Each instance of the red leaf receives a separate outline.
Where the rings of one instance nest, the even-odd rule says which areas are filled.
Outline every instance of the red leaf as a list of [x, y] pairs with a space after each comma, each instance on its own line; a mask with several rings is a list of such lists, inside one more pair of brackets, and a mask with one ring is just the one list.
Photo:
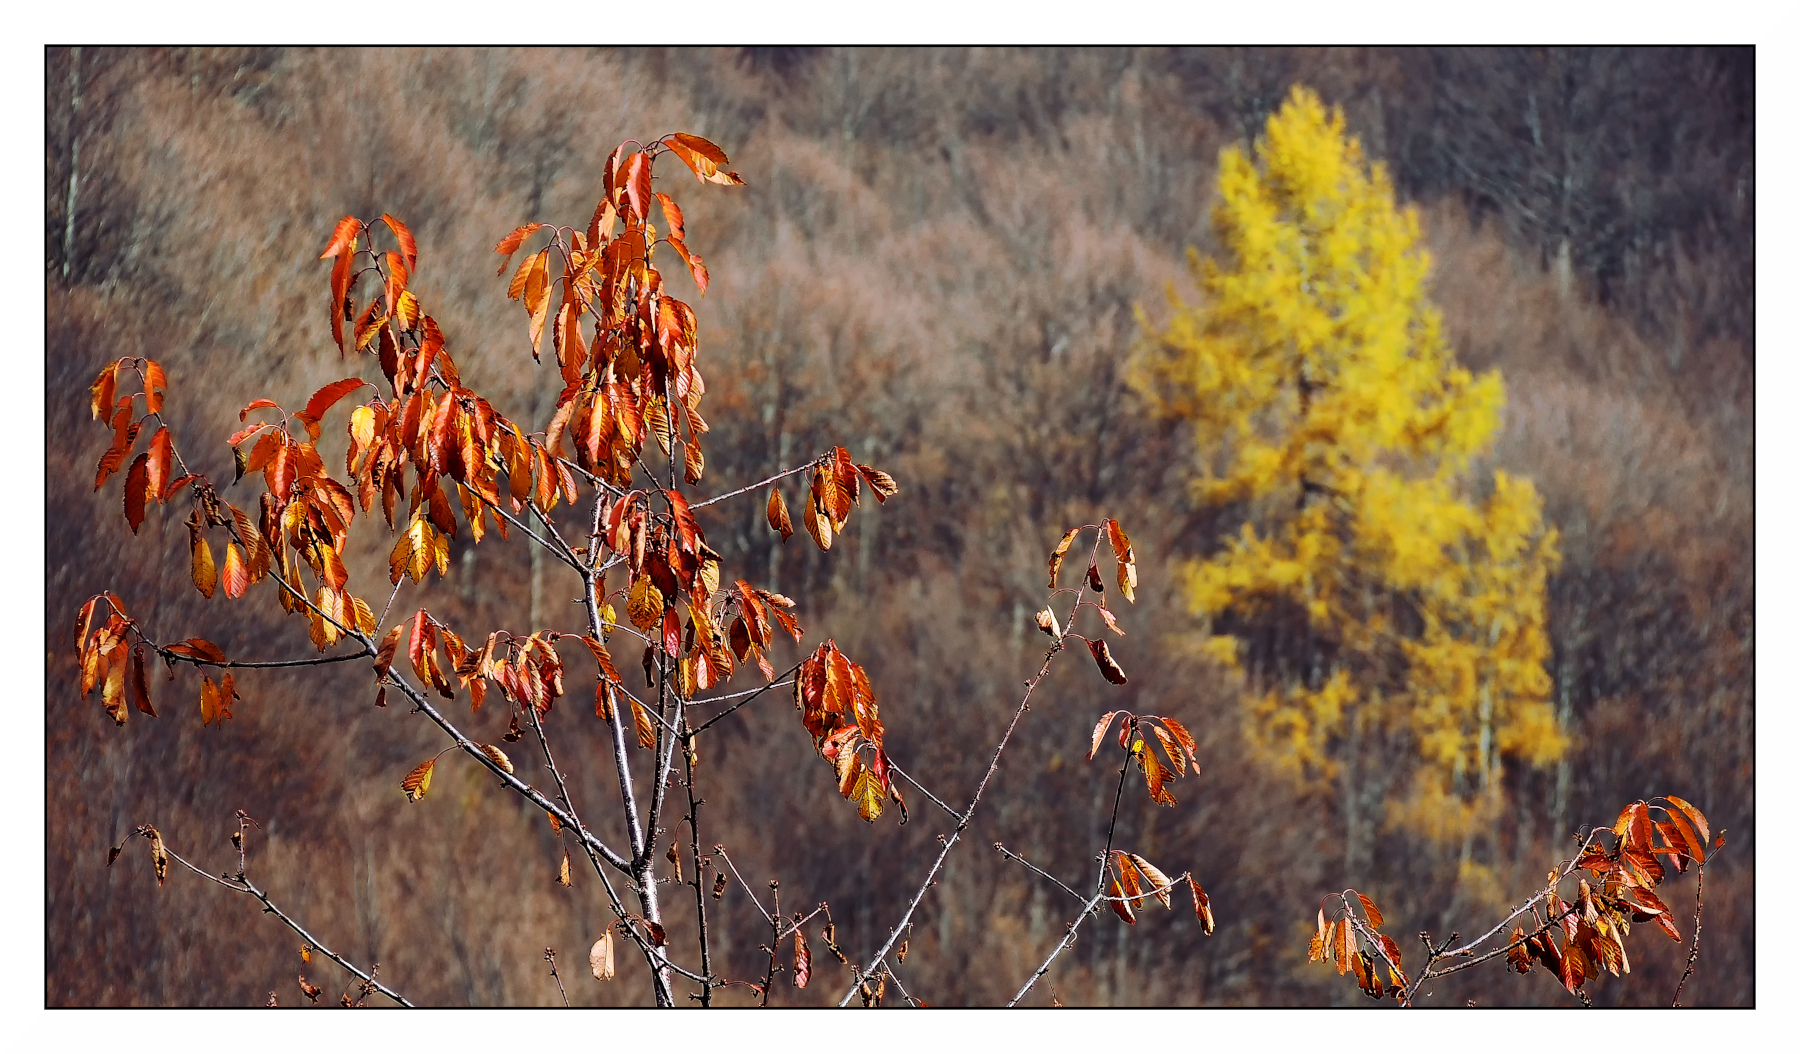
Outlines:
[[148, 481], [149, 453], [140, 453], [134, 460], [128, 472], [124, 488], [124, 510], [127, 522], [135, 535], [145, 518], [147, 496], [151, 488]]
[[346, 395], [355, 391], [368, 382], [353, 377], [343, 379], [327, 384], [315, 392], [309, 400], [301, 416], [305, 418], [310, 433], [317, 439], [318, 433], [317, 424], [334, 404]]
[[129, 696], [136, 709], [152, 717], [157, 716], [150, 700], [147, 684], [143, 649], [141, 646], [134, 649], [127, 681], [127, 688]]
[[795, 947], [795, 958], [792, 978], [794, 986], [798, 988], [805, 988], [810, 978], [811, 970], [811, 957], [809, 948], [802, 932], [797, 927], [794, 931]]
[[162, 367], [156, 361], [145, 359], [143, 370], [145, 388], [146, 409], [148, 413], [160, 413], [163, 402], [163, 393], [167, 387], [167, 381]]
[[273, 400], [265, 398], [260, 398], [253, 401], [244, 408], [240, 413], [240, 422], [245, 421], [249, 413], [260, 408], [278, 408], [278, 404]]
[[148, 450], [148, 474], [147, 479], [148, 495], [156, 498], [159, 502], [165, 499], [168, 492], [172, 454], [172, 444], [168, 429], [160, 428], [152, 437]]
[[647, 219], [651, 200], [651, 174], [649, 160], [646, 154], [640, 152], [633, 155], [626, 165], [625, 176], [625, 187], [628, 199], [633, 210], [641, 220]]

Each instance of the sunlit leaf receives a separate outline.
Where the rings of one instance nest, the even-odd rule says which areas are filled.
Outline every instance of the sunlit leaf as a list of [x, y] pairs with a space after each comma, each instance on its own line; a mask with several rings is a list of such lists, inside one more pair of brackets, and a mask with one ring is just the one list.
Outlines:
[[1091, 746], [1085, 760], [1091, 761], [1095, 756], [1101, 741], [1105, 734], [1113, 718], [1122, 711], [1115, 710], [1107, 712], [1096, 725], [1093, 732]]
[[1049, 559], [1049, 588], [1055, 589], [1059, 571], [1063, 561], [1070, 549], [1075, 538], [1079, 535], [1081, 528], [1075, 528], [1069, 530], [1062, 538]]
[[191, 577], [194, 585], [202, 595], [209, 599], [213, 596], [217, 586], [217, 570], [212, 553], [203, 532], [196, 523], [189, 523], [192, 556], [191, 565]]
[[337, 223], [329, 242], [319, 259], [332, 258], [348, 252], [352, 249], [361, 225], [355, 216], [345, 216]]
[[436, 759], [432, 758], [414, 769], [404, 778], [401, 786], [409, 802], [417, 802], [424, 797], [429, 788]]

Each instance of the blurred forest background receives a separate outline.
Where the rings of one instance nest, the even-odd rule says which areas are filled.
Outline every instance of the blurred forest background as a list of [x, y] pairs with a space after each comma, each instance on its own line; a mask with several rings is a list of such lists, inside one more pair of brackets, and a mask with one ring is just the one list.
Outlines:
[[[1095, 921], [1046, 979], [1067, 1004], [1359, 1004], [1365, 997], [1305, 954], [1319, 896], [1354, 884], [1379, 902], [1410, 957], [1416, 932], [1482, 931], [1540, 881], [1579, 824], [1608, 824], [1628, 801], [1671, 792], [1698, 804], [1732, 843], [1708, 869], [1704, 944], [1687, 1005], [1754, 1003], [1753, 506], [1754, 57], [1750, 49], [1406, 49], [882, 50], [779, 48], [594, 51], [87, 50], [46, 52], [46, 1003], [56, 1005], [296, 1003], [297, 943], [250, 902], [180, 873], [161, 891], [136, 847], [108, 870], [106, 848], [145, 821], [203, 867], [226, 868], [233, 809], [259, 818], [249, 872], [282, 906], [420, 1004], [559, 1004], [541, 953], [556, 946], [575, 1002], [639, 1001], [647, 985], [593, 982], [579, 963], [607, 918], [592, 876], [558, 887], [556, 837], [529, 805], [449, 758], [429, 800], [408, 805], [397, 783], [442, 737], [400, 706], [377, 711], [365, 667], [243, 675], [235, 719], [202, 729], [185, 678], [153, 695], [163, 716], [117, 728], [79, 690], [68, 626], [83, 598], [110, 586], [162, 641], [201, 634], [243, 659], [308, 653], [304, 629], [265, 603], [204, 601], [187, 582], [185, 533], [158, 508], [134, 540], [111, 490], [88, 483], [107, 436], [89, 417], [87, 385], [107, 360], [151, 354], [169, 369], [168, 414], [205, 472], [228, 479], [236, 410], [261, 395], [292, 403], [350, 371], [330, 343], [320, 249], [339, 216], [394, 213], [418, 235], [420, 288], [469, 381], [513, 418], [542, 428], [559, 383], [534, 365], [491, 246], [525, 220], [585, 224], [607, 155], [620, 140], [687, 129], [722, 145], [748, 188], [674, 188], [714, 281], [697, 310], [710, 390], [707, 493], [721, 493], [841, 443], [899, 479], [899, 499], [862, 510], [829, 555], [769, 532], [758, 495], [703, 521], [729, 572], [795, 597], [810, 645], [830, 635], [872, 674], [895, 759], [950, 801], [965, 801], [1039, 656], [1044, 559], [1065, 527], [1117, 515], [1135, 541], [1142, 586], [1112, 647], [1132, 681], [1116, 690], [1075, 657], [1058, 664], [910, 939], [908, 989], [935, 1005], [1003, 1003], [1061, 935], [1073, 902], [989, 848], [999, 840], [1062, 876], [1089, 874], [1112, 801], [1112, 769], [1082, 761], [1094, 719], [1115, 706], [1179, 717], [1200, 739], [1202, 769], [1167, 810], [1127, 793], [1119, 840], [1174, 873], [1192, 866], [1220, 920], [1210, 939], [1185, 912]], [[1187, 498], [1192, 449], [1179, 423], [1153, 421], [1123, 379], [1144, 312], [1164, 319], [1169, 288], [1193, 300], [1185, 251], [1216, 252], [1209, 219], [1219, 149], [1255, 135], [1295, 82], [1318, 90], [1422, 214], [1449, 336], [1464, 364], [1505, 373], [1505, 428], [1488, 464], [1535, 480], [1565, 555], [1549, 589], [1555, 707], [1575, 746], [1560, 766], [1510, 765], [1491, 883], [1459, 883], [1457, 850], [1384, 828], [1346, 874], [1344, 833], [1330, 808], [1247, 761], [1237, 689], [1202, 657], [1173, 573], [1208, 548], [1208, 516]], [[785, 906], [830, 902], [847, 953], [872, 953], [934, 852], [942, 823], [918, 804], [907, 827], [857, 820], [779, 693], [730, 723], [705, 760], [708, 831], [754, 883], [780, 877]], [[463, 550], [446, 578], [407, 594], [460, 630], [578, 628], [570, 591], [513, 546]], [[1631, 939], [1632, 974], [1588, 985], [1598, 1004], [1667, 1004], [1687, 950], [1645, 926]], [[1497, 963], [1435, 984], [1435, 1005], [1572, 1005], [1552, 978], [1508, 975]], [[551, 720], [591, 823], [607, 822], [599, 724], [574, 704]], [[765, 929], [735, 883], [724, 901], [725, 975], [761, 977]], [[843, 991], [849, 972], [819, 951], [813, 989], [777, 988], [777, 999], [811, 1005]], [[379, 579], [388, 543], [368, 542], [351, 572]], [[466, 727], [497, 741], [506, 716], [489, 706]], [[333, 1002], [342, 975], [318, 961], [306, 969]], [[1691, 932], [1691, 878], [1669, 896]]]

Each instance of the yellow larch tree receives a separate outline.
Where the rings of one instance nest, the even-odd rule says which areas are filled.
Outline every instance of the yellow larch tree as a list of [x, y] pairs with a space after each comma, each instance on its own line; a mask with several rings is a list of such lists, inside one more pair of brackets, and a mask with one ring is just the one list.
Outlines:
[[1442, 842], [1462, 841], [1466, 866], [1471, 833], [1500, 810], [1500, 758], [1509, 755], [1542, 766], [1567, 748], [1548, 701], [1545, 583], [1558, 560], [1556, 533], [1541, 523], [1541, 501], [1529, 480], [1471, 469], [1498, 429], [1505, 391], [1497, 371], [1475, 376], [1457, 363], [1428, 294], [1429, 262], [1415, 211], [1398, 209], [1383, 166], [1369, 166], [1338, 112], [1297, 86], [1250, 152], [1235, 146], [1222, 153], [1214, 223], [1227, 260], [1193, 259], [1202, 302], [1175, 302], [1169, 323], [1148, 335], [1133, 365], [1133, 382], [1158, 413], [1191, 421], [1196, 445], [1195, 497], [1218, 511], [1224, 534], [1184, 571], [1187, 601], [1208, 624], [1206, 651], [1246, 676], [1246, 729], [1256, 753], [1306, 786], [1342, 796], [1348, 857], [1369, 837], [1358, 790], [1376, 773], [1389, 791], [1387, 820]]

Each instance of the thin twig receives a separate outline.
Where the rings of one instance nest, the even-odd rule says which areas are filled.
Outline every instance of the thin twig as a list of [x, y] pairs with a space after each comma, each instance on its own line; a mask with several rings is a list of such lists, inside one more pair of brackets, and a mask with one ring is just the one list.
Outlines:
[[1020, 863], [1039, 875], [1055, 884], [1077, 900], [1083, 900], [1082, 895], [1078, 893], [1055, 877], [1024, 858], [1008, 849], [1001, 842], [994, 842], [994, 848], [1004, 856]]
[[172, 850], [164, 839], [162, 843], [164, 852], [194, 873], [229, 889], [253, 896], [262, 903], [264, 912], [273, 915], [302, 938], [312, 947], [403, 1007], [413, 1008], [415, 1006], [394, 990], [375, 980], [372, 973], [366, 973], [343, 957], [331, 950], [274, 904], [265, 892], [254, 885], [248, 878], [241, 875], [234, 877], [218, 877], [205, 872]]
[[694, 728], [693, 732], [697, 735], [768, 691], [783, 684], [791, 683], [791, 677], [806, 660], [802, 660], [794, 665], [779, 678], [755, 690], [740, 701]]
[[689, 509], [699, 509], [758, 489], [791, 475], [806, 471], [820, 464], [824, 460], [822, 456], [794, 468], [783, 471], [761, 481], [691, 505]]
[[[1064, 649], [1069, 632], [1066, 628], [1047, 651], [1036, 675], [1028, 681], [1020, 703], [996, 748], [985, 772], [964, 812], [958, 816], [956, 827], [948, 837], [943, 839], [943, 847], [897, 923], [880, 949], [869, 963], [866, 971], [856, 971], [862, 976], [872, 976], [900, 936], [909, 926], [912, 916], [935, 881], [947, 858], [970, 821], [986, 788], [997, 770], [1002, 754], [1023, 717], [1030, 709], [1030, 700], [1037, 686], [1042, 683], [1055, 656]], [[860, 977], [845, 993], [837, 1005], [847, 1006], [860, 984]], [[1090, 563], [1096, 561], [1100, 539], [1097, 534], [1090, 556]], [[1085, 591], [1085, 585], [1076, 592], [1076, 604], [1080, 604]]]
[[1691, 949], [1688, 956], [1685, 969], [1676, 990], [1672, 1006], [1679, 1007], [1681, 993], [1688, 979], [1694, 972], [1700, 944], [1701, 930], [1701, 916], [1703, 901], [1704, 865], [1697, 868], [1696, 903], [1694, 936]]
[[940, 798], [925, 787], [889, 759], [888, 770], [898, 774], [923, 794], [932, 802], [937, 805], [953, 818], [958, 816], [957, 812]]
[[546, 947], [544, 957], [550, 965], [550, 973], [556, 983], [566, 1008], [571, 1006], [556, 967], [556, 954], [554, 949]]
[[1100, 902], [1106, 897], [1098, 893], [1086, 901], [1076, 919], [1068, 925], [1066, 933], [1061, 941], [1009, 1002], [1008, 1007], [1016, 1006], [1032, 987], [1048, 970], [1057, 957], [1075, 942], [1077, 929]]

